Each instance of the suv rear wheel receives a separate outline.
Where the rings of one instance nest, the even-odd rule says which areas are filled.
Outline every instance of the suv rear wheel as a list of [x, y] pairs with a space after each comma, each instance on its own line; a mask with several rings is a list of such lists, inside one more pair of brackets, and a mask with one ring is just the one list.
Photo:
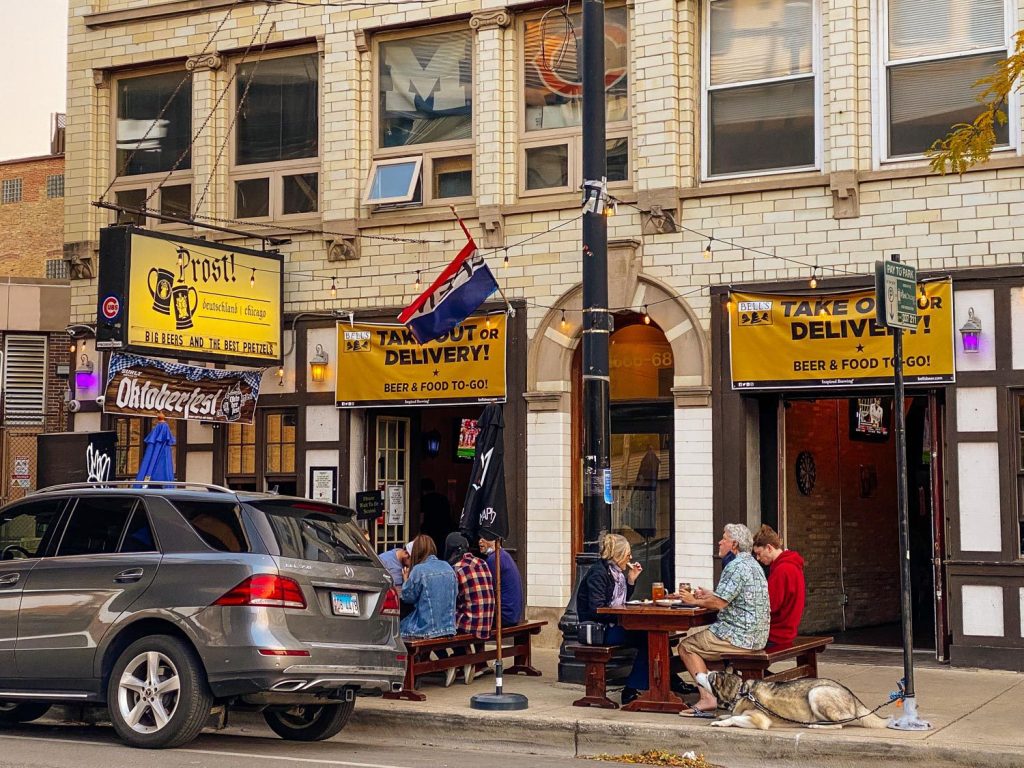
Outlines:
[[286, 740], [305, 741], [316, 741], [328, 739], [340, 732], [346, 724], [354, 708], [354, 700], [332, 704], [314, 705], [299, 705], [287, 707], [277, 707], [264, 710], [263, 715], [267, 724], [277, 735]]
[[122, 740], [131, 746], [141, 748], [167, 748], [180, 746], [191, 741], [199, 734], [207, 719], [212, 703], [203, 668], [192, 649], [176, 638], [163, 635], [153, 635], [134, 642], [119, 657], [113, 668], [108, 685], [107, 698], [111, 721]]
[[31, 722], [45, 715], [52, 706], [47, 703], [25, 702], [0, 702], [0, 723], [10, 724]]

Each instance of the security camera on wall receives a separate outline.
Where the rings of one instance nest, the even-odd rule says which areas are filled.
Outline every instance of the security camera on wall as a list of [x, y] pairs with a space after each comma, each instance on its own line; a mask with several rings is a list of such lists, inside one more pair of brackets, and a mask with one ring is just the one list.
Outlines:
[[102, 407], [104, 404], [105, 397], [101, 395], [101, 396], [97, 397], [95, 401], [98, 406]]
[[67, 402], [66, 406], [68, 411], [72, 413], [76, 413], [80, 411], [81, 407], [80, 401], [72, 399]]

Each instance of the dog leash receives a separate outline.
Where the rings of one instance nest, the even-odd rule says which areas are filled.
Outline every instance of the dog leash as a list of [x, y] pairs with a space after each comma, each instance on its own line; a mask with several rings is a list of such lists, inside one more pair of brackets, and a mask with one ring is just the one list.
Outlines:
[[773, 711], [758, 701], [751, 691], [742, 692], [737, 697], [733, 705], [740, 699], [745, 699], [752, 703], [757, 709], [770, 716], [790, 723], [804, 726], [817, 725], [841, 725], [857, 721], [874, 714], [883, 708], [892, 704], [896, 701], [902, 701], [905, 695], [901, 683], [899, 691], [890, 693], [889, 699], [865, 714], [837, 721], [812, 721], [808, 722], [791, 719]]

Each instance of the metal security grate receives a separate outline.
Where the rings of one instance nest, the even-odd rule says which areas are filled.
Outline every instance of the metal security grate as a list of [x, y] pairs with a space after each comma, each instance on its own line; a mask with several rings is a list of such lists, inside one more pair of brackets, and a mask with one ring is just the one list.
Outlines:
[[20, 202], [22, 198], [22, 179], [19, 178], [15, 179], [7, 179], [2, 181], [2, 190], [0, 190], [0, 203], [6, 204]]
[[4, 424], [8, 426], [30, 426], [43, 425], [45, 418], [45, 395], [47, 348], [46, 336], [6, 336], [5, 343], [3, 390]]
[[64, 174], [56, 174], [54, 175], [48, 175], [46, 181], [46, 193], [48, 198], [55, 198], [64, 197], [64, 189], [65, 183], [64, 178]]

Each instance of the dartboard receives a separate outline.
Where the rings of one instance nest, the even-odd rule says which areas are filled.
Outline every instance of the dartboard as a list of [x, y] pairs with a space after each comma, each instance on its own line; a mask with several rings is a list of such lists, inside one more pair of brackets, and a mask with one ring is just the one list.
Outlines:
[[797, 485], [799, 490], [802, 495], [809, 496], [812, 492], [815, 484], [816, 474], [816, 467], [814, 458], [812, 453], [808, 451], [803, 451], [797, 457], [795, 466]]

